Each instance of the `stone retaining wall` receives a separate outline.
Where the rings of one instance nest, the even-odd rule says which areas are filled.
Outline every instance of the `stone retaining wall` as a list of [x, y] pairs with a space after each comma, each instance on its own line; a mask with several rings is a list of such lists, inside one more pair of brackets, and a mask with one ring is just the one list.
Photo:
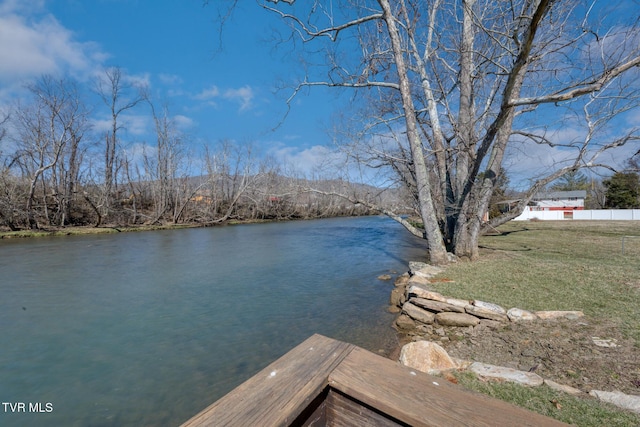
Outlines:
[[479, 300], [469, 300], [446, 297], [432, 289], [433, 282], [440, 282], [434, 276], [442, 272], [440, 268], [423, 263], [412, 262], [408, 273], [403, 274], [396, 279], [395, 286], [391, 294], [391, 310], [400, 313], [395, 323], [399, 331], [407, 333], [412, 331], [425, 332], [425, 325], [437, 325], [451, 327], [473, 327], [480, 324], [490, 327], [496, 327], [508, 322], [531, 321], [541, 319], [554, 319], [561, 318], [576, 319], [585, 315], [580, 311], [530, 311], [519, 308], [506, 309], [497, 304]]

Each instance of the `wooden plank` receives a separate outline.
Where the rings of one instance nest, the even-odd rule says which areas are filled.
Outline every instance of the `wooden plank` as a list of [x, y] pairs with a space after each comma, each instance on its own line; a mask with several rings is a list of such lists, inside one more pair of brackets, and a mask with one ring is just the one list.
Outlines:
[[355, 346], [318, 335], [314, 335], [305, 341], [185, 423], [182, 427], [209, 426], [289, 426], [326, 388], [329, 374]]
[[355, 348], [329, 376], [329, 386], [365, 404], [376, 408], [394, 418], [413, 426], [472, 426], [476, 427], [519, 426], [542, 426], [555, 427], [568, 425], [556, 420], [534, 413], [499, 400], [468, 391], [443, 379], [404, 367], [395, 362], [381, 357], [360, 348]]
[[327, 399], [326, 406], [326, 418], [331, 421], [327, 425], [334, 427], [360, 427], [364, 426], [371, 427], [409, 427], [409, 425], [398, 421], [382, 413], [376, 409], [357, 401], [337, 390], [330, 388]]

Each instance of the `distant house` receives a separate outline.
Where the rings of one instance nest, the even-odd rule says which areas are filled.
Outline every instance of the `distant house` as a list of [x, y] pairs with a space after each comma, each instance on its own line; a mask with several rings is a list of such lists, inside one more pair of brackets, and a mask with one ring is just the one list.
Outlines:
[[577, 190], [573, 191], [560, 191], [541, 193], [537, 193], [530, 202], [529, 205], [531, 211], [563, 211], [584, 210], [585, 199], [587, 194], [586, 190]]
[[[586, 190], [576, 190], [574, 191], [560, 191], [537, 193], [525, 208], [522, 215], [527, 216], [535, 216], [534, 212], [547, 211], [560, 211], [564, 213], [560, 215], [565, 219], [569, 219], [573, 217], [573, 211], [578, 210], [584, 210], [585, 200], [587, 194]], [[501, 212], [508, 212], [522, 200], [518, 199], [513, 199], [498, 202]], [[488, 214], [485, 214], [484, 220], [488, 221]]]

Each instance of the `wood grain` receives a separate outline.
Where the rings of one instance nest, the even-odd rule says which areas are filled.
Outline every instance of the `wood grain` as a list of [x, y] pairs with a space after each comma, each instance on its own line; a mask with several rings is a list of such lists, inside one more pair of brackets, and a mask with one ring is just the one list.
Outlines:
[[468, 391], [459, 386], [449, 384], [446, 380], [404, 367], [397, 363], [356, 347], [349, 354], [329, 376], [329, 386], [400, 421], [413, 426], [471, 426], [475, 427], [520, 426], [541, 426], [556, 427], [568, 425], [553, 419], [534, 413], [499, 400]]
[[360, 427], [364, 426], [371, 427], [409, 427], [409, 425], [392, 418], [374, 408], [354, 399], [335, 389], [330, 389], [327, 399], [326, 410], [326, 418], [331, 421], [325, 425], [333, 427]]
[[327, 386], [327, 379], [329, 374], [355, 346], [318, 335], [314, 335], [305, 341], [191, 419], [184, 423], [182, 427], [209, 426], [289, 426]]

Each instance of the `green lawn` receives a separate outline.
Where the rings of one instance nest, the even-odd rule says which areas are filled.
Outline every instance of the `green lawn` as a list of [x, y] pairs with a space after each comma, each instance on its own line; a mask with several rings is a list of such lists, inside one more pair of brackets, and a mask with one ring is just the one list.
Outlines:
[[569, 424], [581, 427], [625, 427], [638, 426], [640, 422], [640, 417], [629, 412], [621, 410], [615, 406], [590, 399], [581, 399], [552, 389], [545, 385], [539, 387], [531, 388], [508, 382], [487, 382], [477, 379], [473, 373], [466, 372], [455, 374], [459, 384], [467, 388], [513, 404], [543, 415], [548, 416]]
[[[499, 228], [503, 235], [485, 236], [481, 239], [481, 258], [476, 262], [460, 262], [449, 266], [441, 276], [453, 279], [455, 283], [443, 283], [438, 285], [439, 291], [445, 295], [468, 299], [479, 299], [500, 304], [506, 308], [515, 307], [531, 310], [582, 310], [586, 315], [596, 318], [606, 317], [619, 325], [624, 334], [640, 344], [640, 221], [567, 221], [541, 222], [511, 222]], [[639, 236], [635, 238], [625, 237], [625, 254], [622, 254], [622, 236]]]

